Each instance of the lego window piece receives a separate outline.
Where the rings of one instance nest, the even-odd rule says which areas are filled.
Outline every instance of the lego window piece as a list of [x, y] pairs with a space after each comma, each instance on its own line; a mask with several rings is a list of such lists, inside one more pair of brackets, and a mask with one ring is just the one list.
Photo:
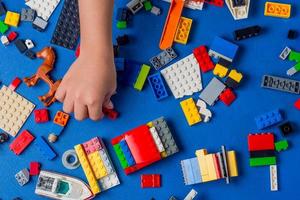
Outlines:
[[11, 151], [13, 151], [16, 155], [20, 155], [29, 145], [34, 139], [34, 137], [29, 131], [25, 130], [11, 143], [9, 147]]
[[264, 15], [267, 16], [283, 18], [289, 18], [291, 14], [291, 4], [285, 4], [281, 3], [269, 2], [267, 1], [265, 4], [265, 8]]
[[214, 40], [209, 51], [209, 55], [215, 58], [216, 59], [222, 58], [231, 62], [233, 62], [234, 59], [237, 53], [239, 47], [235, 44], [223, 39], [223, 38], [217, 36]]
[[80, 32], [79, 11], [78, 4], [78, 0], [64, 0], [64, 5], [62, 10], [58, 21], [50, 43], [55, 44], [72, 50], [76, 48], [78, 37], [79, 39]]
[[181, 107], [183, 111], [187, 121], [190, 126], [191, 126], [198, 123], [202, 120], [195, 103], [193, 99], [194, 98], [190, 98], [180, 102]]
[[[30, 0], [24, 3], [32, 9], [36, 11], [38, 16], [42, 18], [43, 20], [48, 21], [48, 20], [54, 11], [58, 4], [59, 4], [60, 0]], [[30, 11], [29, 15], [31, 16], [32, 14]]]
[[169, 96], [167, 92], [162, 78], [160, 73], [158, 71], [158, 73], [151, 75], [148, 77], [148, 81], [152, 89], [152, 91], [154, 95], [157, 100], [161, 100]]
[[276, 76], [264, 75], [262, 79], [261, 87], [286, 92], [297, 94], [300, 94], [300, 81], [289, 79], [277, 77]]
[[30, 178], [29, 171], [26, 169], [24, 169], [20, 171], [15, 175], [15, 177], [20, 186], [22, 186], [29, 182]]
[[187, 43], [189, 36], [192, 25], [192, 22], [193, 20], [189, 18], [181, 17], [178, 25], [174, 40], [175, 42], [183, 44], [187, 44]]
[[194, 55], [190, 53], [190, 55], [184, 58], [170, 66], [162, 70], [161, 71], [161, 72], [169, 87], [173, 94], [176, 99], [186, 96], [192, 95], [193, 93], [198, 92], [202, 90], [201, 74], [198, 63]]
[[226, 4], [234, 19], [234, 20], [247, 19], [248, 17], [250, 4], [250, 0], [244, 0], [240, 1], [232, 0], [225, 0]]
[[283, 119], [283, 118], [279, 110], [275, 110], [268, 112], [261, 115], [255, 118], [255, 121], [258, 129], [260, 129], [260, 130], [271, 126], [275, 124], [280, 123]]
[[204, 100], [207, 104], [211, 106], [214, 105], [215, 101], [217, 100], [219, 96], [226, 87], [221, 81], [214, 77], [206, 87], [201, 93], [199, 97], [200, 99]]
[[15, 137], [23, 125], [26, 121], [30, 114], [33, 110], [35, 106], [35, 105], [15, 92], [11, 90], [5, 86], [3, 86], [0, 91], [0, 128], [11, 135], [11, 136]]
[[168, 48], [160, 53], [156, 56], [152, 57], [149, 61], [156, 70], [158, 70], [166, 65], [176, 58], [177, 56], [176, 52], [171, 48]]

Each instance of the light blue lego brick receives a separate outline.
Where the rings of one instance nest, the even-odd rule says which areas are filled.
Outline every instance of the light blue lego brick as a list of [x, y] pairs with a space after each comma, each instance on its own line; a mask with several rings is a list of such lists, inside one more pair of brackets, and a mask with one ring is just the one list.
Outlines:
[[162, 78], [160, 73], [159, 72], [154, 74], [148, 77], [148, 81], [155, 96], [157, 100], [161, 100], [169, 96], [168, 95], [168, 94]]
[[57, 136], [59, 136], [62, 132], [64, 128], [64, 126], [61, 126], [57, 124], [53, 123], [52, 122], [51, 129], [50, 128], [51, 132], [52, 133]]
[[199, 167], [197, 158], [196, 157], [194, 158], [188, 159], [181, 161], [181, 165], [184, 178], [185, 184], [186, 185], [191, 185], [199, 183], [203, 182], [202, 181], [200, 173], [200, 169]]
[[255, 121], [258, 129], [263, 129], [269, 127], [278, 123], [284, 120], [279, 110], [277, 109], [272, 111], [271, 111], [261, 115], [255, 118]]
[[223, 38], [216, 36], [212, 44], [210, 49], [221, 55], [230, 59], [233, 60], [236, 55], [237, 52], [239, 47], [235, 44], [223, 39]]
[[190, 160], [193, 172], [194, 179], [196, 183], [200, 183], [202, 182], [202, 178], [200, 173], [200, 169], [198, 161], [199, 160], [195, 157], [196, 158], [193, 158]]
[[135, 165], [135, 161], [127, 144], [125, 140], [121, 140], [119, 143], [120, 146], [122, 151], [123, 151], [124, 155], [129, 166], [133, 166]]
[[125, 65], [125, 59], [123, 58], [116, 58], [114, 59], [116, 70], [117, 71], [124, 71]]
[[57, 156], [56, 154], [44, 139], [44, 138], [40, 136], [36, 138], [34, 142], [35, 146], [40, 150], [45, 157], [47, 157], [48, 160], [52, 160]]

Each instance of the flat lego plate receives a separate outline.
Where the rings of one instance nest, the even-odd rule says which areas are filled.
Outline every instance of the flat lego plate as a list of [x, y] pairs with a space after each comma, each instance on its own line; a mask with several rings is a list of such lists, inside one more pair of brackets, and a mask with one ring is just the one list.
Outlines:
[[0, 128], [11, 135], [11, 136], [15, 137], [33, 110], [35, 106], [35, 105], [20, 95], [6, 87], [7, 86], [2, 86], [0, 93]]

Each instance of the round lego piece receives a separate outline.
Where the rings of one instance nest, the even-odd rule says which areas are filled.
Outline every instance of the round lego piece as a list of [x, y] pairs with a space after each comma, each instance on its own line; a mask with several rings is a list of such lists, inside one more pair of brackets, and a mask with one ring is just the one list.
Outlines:
[[62, 159], [62, 163], [65, 168], [70, 169], [75, 169], [79, 167], [80, 163], [76, 153], [75, 150], [71, 149], [69, 150], [68, 150], [63, 154]]
[[4, 142], [8, 141], [9, 137], [10, 136], [6, 133], [0, 133], [0, 143], [4, 143]]
[[55, 143], [57, 140], [58, 138], [59, 137], [54, 134], [52, 132], [50, 135], [49, 133], [48, 140], [50, 143]]

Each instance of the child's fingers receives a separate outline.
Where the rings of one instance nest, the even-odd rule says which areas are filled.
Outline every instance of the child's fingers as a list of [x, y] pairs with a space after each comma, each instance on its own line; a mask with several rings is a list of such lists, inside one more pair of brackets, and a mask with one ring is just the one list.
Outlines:
[[74, 111], [75, 119], [80, 121], [86, 119], [88, 116], [88, 110], [87, 106], [84, 105], [78, 102], [75, 102], [74, 107]]
[[103, 107], [107, 108], [108, 109], [113, 109], [114, 107], [113, 102], [109, 99], [105, 101], [103, 105]]
[[55, 94], [55, 97], [58, 101], [63, 102], [65, 98], [66, 94], [66, 91], [64, 87], [60, 86], [60, 88], [59, 86]]
[[64, 112], [69, 113], [75, 112], [74, 111], [74, 102], [73, 100], [74, 98], [67, 94], [66, 95], [66, 96], [64, 100], [63, 108]]
[[104, 115], [103, 116], [102, 108], [102, 104], [100, 101], [98, 104], [94, 105], [88, 105], [88, 110], [89, 118], [92, 120], [96, 121], [102, 119]]

